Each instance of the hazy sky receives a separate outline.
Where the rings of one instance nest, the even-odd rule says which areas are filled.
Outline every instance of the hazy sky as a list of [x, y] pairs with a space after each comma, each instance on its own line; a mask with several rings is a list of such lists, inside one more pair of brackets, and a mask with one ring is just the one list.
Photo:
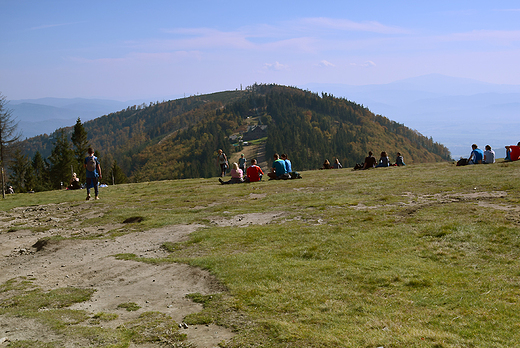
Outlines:
[[520, 84], [520, 3], [516, 1], [442, 1], [286, 1], [150, 0], [144, 1], [0, 0], [0, 92], [9, 99], [52, 97], [96, 97], [121, 100], [178, 97], [245, 87], [256, 82], [299, 86], [310, 83], [378, 84], [433, 73], [503, 84]]

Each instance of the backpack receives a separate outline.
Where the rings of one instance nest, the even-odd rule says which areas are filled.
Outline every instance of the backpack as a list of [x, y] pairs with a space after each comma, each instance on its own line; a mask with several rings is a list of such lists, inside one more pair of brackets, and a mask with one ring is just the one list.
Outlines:
[[93, 172], [96, 171], [97, 167], [97, 163], [94, 156], [89, 156], [86, 165], [86, 169], [89, 171]]
[[469, 163], [468, 159], [464, 158], [460, 158], [456, 165], [457, 166], [464, 166], [469, 164]]

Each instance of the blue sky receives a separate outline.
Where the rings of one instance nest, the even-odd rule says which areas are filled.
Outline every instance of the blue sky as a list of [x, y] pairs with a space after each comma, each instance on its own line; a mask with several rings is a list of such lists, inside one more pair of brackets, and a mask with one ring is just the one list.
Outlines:
[[0, 0], [0, 92], [9, 99], [52, 97], [92, 97], [121, 100], [142, 99], [158, 100], [245, 87], [256, 82], [301, 86], [309, 83], [380, 84], [432, 73], [502, 84], [520, 84], [520, 3], [516, 1], [326, 1], [202, 1], [150, 0], [146, 1]]

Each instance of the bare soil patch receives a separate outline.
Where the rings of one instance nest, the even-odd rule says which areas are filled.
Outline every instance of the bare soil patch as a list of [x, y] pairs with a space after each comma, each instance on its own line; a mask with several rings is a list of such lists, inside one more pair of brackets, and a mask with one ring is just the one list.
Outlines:
[[[132, 261], [118, 260], [112, 255], [130, 253], [145, 257], [159, 257], [168, 255], [160, 246], [166, 242], [181, 242], [187, 239], [189, 234], [197, 229], [200, 225], [181, 225], [125, 234], [114, 238], [100, 239], [44, 239], [51, 237], [91, 236], [122, 227], [124, 224], [81, 228], [79, 222], [88, 209], [89, 217], [102, 214], [101, 208], [93, 213], [92, 209], [99, 209], [91, 204], [83, 203], [73, 207], [59, 204], [25, 208], [16, 208], [8, 212], [1, 212], [0, 220], [0, 283], [19, 276], [25, 276], [32, 279], [33, 283], [45, 290], [66, 287], [92, 288], [96, 290], [90, 301], [77, 304], [70, 308], [85, 310], [92, 314], [101, 312], [118, 314], [118, 319], [98, 324], [105, 327], [116, 327], [139, 316], [142, 312], [157, 311], [170, 315], [176, 322], [181, 323], [186, 315], [200, 311], [202, 306], [184, 297], [190, 293], [213, 294], [226, 290], [213, 276], [206, 271], [183, 264], [168, 264], [154, 265]], [[7, 337], [10, 341], [25, 340], [55, 341], [59, 338], [38, 324], [0, 315], [0, 338]], [[188, 335], [188, 341], [198, 347], [216, 347], [219, 342], [228, 340], [234, 335], [229, 329], [212, 325], [200, 325], [181, 330]], [[117, 307], [123, 303], [134, 302], [141, 308], [136, 311], [128, 311]], [[32, 232], [31, 227], [46, 227], [42, 232]], [[251, 223], [258, 223], [261, 219], [248, 218]], [[67, 228], [61, 227], [63, 222], [67, 222]], [[147, 348], [159, 345], [147, 344]]]

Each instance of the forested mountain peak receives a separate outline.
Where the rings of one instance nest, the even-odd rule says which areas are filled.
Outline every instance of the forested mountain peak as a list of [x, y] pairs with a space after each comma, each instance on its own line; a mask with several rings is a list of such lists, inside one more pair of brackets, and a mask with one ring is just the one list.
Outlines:
[[[229, 137], [234, 134], [238, 140], [252, 119], [265, 126], [267, 137], [257, 145], [269, 160], [275, 152], [288, 154], [298, 171], [319, 168], [325, 158], [337, 158], [347, 167], [362, 161], [368, 151], [378, 152], [387, 151], [391, 156], [400, 151], [408, 163], [443, 161], [451, 158], [448, 149], [421, 134], [383, 116], [373, 114], [367, 107], [324, 93], [318, 94], [288, 86], [255, 84], [243, 90], [228, 91], [190, 97], [146, 105], [135, 105], [84, 123], [84, 127], [88, 134], [88, 143], [98, 151], [104, 167], [110, 167], [115, 160], [131, 180], [141, 181], [198, 177], [209, 177], [217, 175], [216, 150], [220, 148], [230, 155], [242, 146], [233, 146]], [[55, 143], [57, 132], [50, 135], [41, 135], [24, 141], [27, 154], [32, 157], [38, 150], [45, 159], [49, 155]], [[71, 127], [63, 129], [69, 136], [73, 132]]]

